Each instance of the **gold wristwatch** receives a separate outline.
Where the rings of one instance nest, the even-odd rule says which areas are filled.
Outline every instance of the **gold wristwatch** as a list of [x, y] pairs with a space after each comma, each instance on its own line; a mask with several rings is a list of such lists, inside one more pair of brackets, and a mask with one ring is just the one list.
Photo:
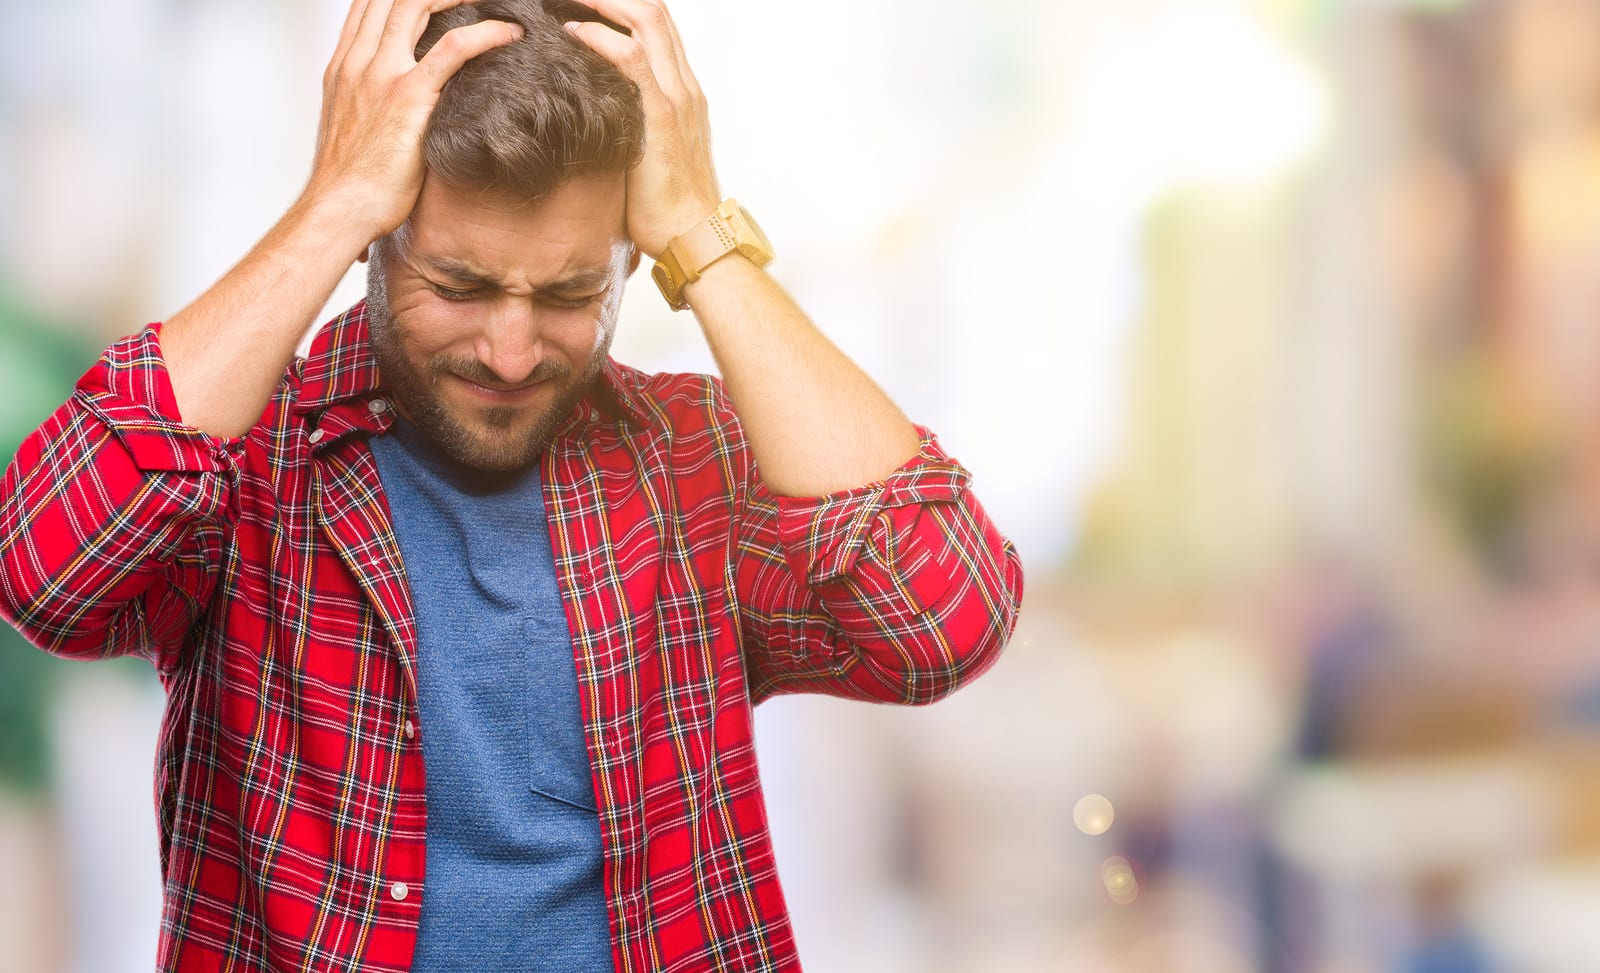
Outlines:
[[667, 302], [675, 310], [684, 310], [689, 306], [683, 295], [684, 286], [698, 279], [706, 268], [729, 253], [738, 252], [760, 268], [772, 261], [774, 254], [768, 239], [750, 214], [732, 197], [721, 202], [714, 213], [689, 230], [669, 242], [652, 268], [652, 275]]

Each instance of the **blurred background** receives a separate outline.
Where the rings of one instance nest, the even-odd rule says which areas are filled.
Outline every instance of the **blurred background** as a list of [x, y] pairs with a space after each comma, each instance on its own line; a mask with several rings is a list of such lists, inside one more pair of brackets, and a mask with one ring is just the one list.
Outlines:
[[[679, 0], [672, 7], [712, 106], [722, 184], [757, 213], [781, 254], [774, 268], [824, 329], [975, 472], [976, 492], [1028, 562], [1027, 595], [1017, 636], [996, 670], [949, 701], [924, 711], [785, 697], [757, 712], [776, 845], [803, 960], [812, 971], [1469, 973], [1600, 970], [1600, 321], [1600, 0], [927, 0], [828, 7]], [[63, 0], [6, 5], [0, 68], [0, 449], [8, 456], [110, 340], [177, 311], [241, 256], [296, 196], [310, 161], [322, 70], [345, 12], [342, 0]], [[26, 973], [149, 970], [160, 915], [151, 767], [162, 693], [144, 664], [63, 664], [0, 635], [0, 968]], [[636, 278], [614, 353], [645, 369], [711, 370], [698, 330]], [[355, 272], [329, 305], [329, 316], [363, 295]]]

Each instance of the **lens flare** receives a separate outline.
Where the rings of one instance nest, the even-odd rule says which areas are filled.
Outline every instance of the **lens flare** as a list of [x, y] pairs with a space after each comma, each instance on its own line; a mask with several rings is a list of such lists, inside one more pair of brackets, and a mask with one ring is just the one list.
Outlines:
[[1096, 794], [1091, 794], [1080, 799], [1075, 806], [1073, 816], [1076, 825], [1085, 835], [1096, 836], [1101, 835], [1108, 831], [1114, 822], [1115, 814], [1113, 805], [1106, 797]]
[[1130, 905], [1137, 899], [1140, 891], [1136, 874], [1131, 864], [1127, 859], [1118, 856], [1107, 859], [1101, 867], [1102, 882], [1109, 898], [1117, 905]]

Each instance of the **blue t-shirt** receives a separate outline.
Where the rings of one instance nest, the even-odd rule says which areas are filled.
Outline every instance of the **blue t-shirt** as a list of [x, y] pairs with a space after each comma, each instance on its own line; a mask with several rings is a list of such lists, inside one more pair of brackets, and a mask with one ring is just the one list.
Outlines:
[[581, 722], [574, 657], [549, 539], [538, 466], [508, 475], [479, 473], [454, 464], [411, 424], [398, 420], [390, 433], [371, 441], [418, 616], [418, 731], [426, 775], [426, 870], [413, 972], [473, 970], [579, 973], [613, 969], [608, 919], [603, 895], [601, 839], [590, 766]]

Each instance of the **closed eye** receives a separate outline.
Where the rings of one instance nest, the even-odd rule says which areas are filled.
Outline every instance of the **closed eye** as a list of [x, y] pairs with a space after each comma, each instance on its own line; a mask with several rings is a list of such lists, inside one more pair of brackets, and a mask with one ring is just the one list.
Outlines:
[[550, 295], [545, 298], [547, 302], [559, 307], [576, 309], [590, 305], [606, 292], [602, 291], [587, 296], [579, 297], [565, 297]]
[[462, 290], [448, 288], [429, 282], [430, 289], [441, 298], [452, 301], [467, 301], [479, 296], [484, 288], [474, 288]]

